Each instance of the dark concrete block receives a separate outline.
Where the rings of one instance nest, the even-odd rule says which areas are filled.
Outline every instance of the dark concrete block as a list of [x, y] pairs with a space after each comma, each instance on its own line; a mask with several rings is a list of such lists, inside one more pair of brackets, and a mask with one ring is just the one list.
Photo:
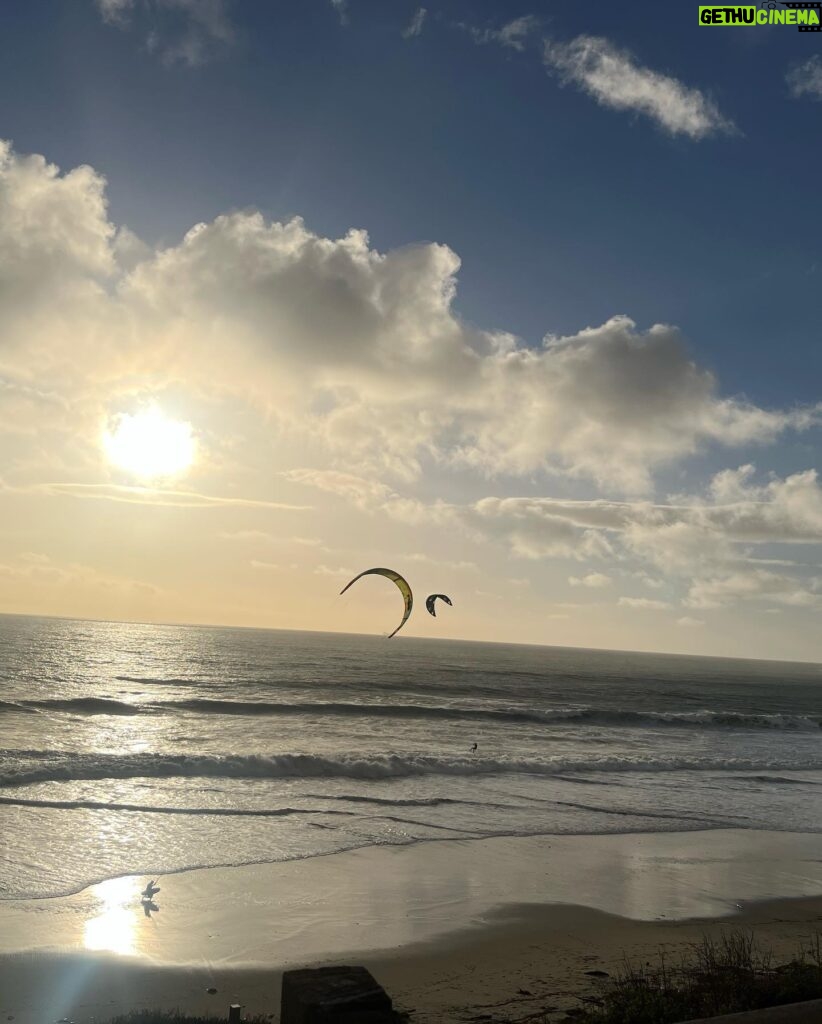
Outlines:
[[282, 978], [281, 1024], [387, 1024], [396, 1020], [390, 997], [364, 967], [341, 966], [312, 969], [285, 971]]

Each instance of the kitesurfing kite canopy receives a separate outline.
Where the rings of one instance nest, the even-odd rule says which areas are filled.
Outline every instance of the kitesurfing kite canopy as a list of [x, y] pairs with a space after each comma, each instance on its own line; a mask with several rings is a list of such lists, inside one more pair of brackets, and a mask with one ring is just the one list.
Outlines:
[[439, 599], [445, 602], [450, 606], [452, 606], [452, 602], [449, 597], [443, 594], [432, 594], [427, 597], [426, 602], [426, 607], [428, 611], [432, 616], [436, 617], [435, 604], [436, 600]]
[[390, 569], [377, 567], [367, 570], [361, 573], [349, 582], [340, 593], [342, 594], [358, 580], [365, 575], [374, 574], [381, 575], [394, 582], [399, 589], [403, 597], [405, 605], [404, 615], [399, 625], [389, 636], [390, 639], [400, 630], [410, 616], [413, 604], [413, 598], [411, 588], [405, 579], [398, 573]]

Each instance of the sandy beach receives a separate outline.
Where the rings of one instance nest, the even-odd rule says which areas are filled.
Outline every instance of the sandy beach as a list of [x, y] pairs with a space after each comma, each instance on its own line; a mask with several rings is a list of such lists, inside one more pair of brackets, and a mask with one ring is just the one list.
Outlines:
[[789, 956], [822, 927], [822, 836], [785, 833], [716, 831], [708, 832], [436, 842], [391, 848], [371, 848], [328, 857], [286, 863], [184, 872], [162, 878], [155, 911], [146, 917], [138, 900], [144, 878], [116, 878], [60, 899], [6, 901], [0, 907], [0, 1013], [20, 1024], [69, 1019], [78, 1022], [104, 1018], [134, 1007], [163, 1007], [223, 1015], [230, 1002], [241, 1002], [249, 1013], [278, 1014], [280, 971], [293, 966], [347, 961], [366, 964], [403, 1009], [420, 1021], [466, 1020], [486, 1015], [513, 1022], [544, 1006], [555, 1006], [557, 1015], [599, 984], [590, 971], [614, 972], [628, 958], [647, 962], [662, 947], [675, 957], [702, 936], [740, 925], [753, 928], [763, 944]]

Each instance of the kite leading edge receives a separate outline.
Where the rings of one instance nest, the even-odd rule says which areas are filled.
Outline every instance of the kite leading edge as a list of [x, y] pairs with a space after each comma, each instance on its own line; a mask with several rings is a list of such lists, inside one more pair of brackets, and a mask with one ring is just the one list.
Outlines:
[[406, 580], [398, 573], [390, 569], [377, 567], [364, 571], [352, 579], [339, 594], [342, 594], [358, 580], [365, 575], [374, 574], [381, 575], [394, 582], [399, 589], [403, 597], [405, 606], [404, 614], [400, 623], [388, 638], [393, 637], [402, 627], [410, 616], [413, 605], [413, 597], [411, 589]]

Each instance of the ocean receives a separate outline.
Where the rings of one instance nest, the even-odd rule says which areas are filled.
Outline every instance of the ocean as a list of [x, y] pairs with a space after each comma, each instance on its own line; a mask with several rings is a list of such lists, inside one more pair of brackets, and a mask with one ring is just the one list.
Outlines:
[[264, 863], [320, 856], [365, 846], [498, 836], [656, 832], [726, 828], [822, 832], [822, 666], [737, 660], [358, 635], [157, 625], [0, 616], [0, 899], [62, 896], [108, 878], [129, 874], [161, 875], [197, 867]]

